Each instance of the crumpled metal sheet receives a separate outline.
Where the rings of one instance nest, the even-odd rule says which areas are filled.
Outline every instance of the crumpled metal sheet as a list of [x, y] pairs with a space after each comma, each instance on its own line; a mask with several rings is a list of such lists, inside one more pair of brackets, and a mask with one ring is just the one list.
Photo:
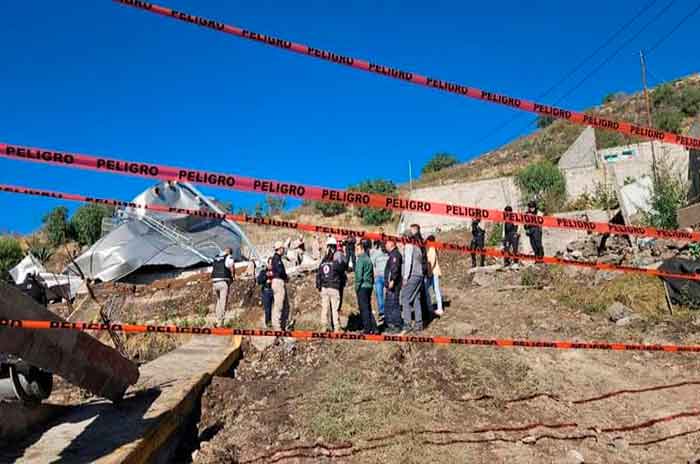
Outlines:
[[[205, 262], [202, 256], [212, 259], [226, 247], [232, 248], [234, 259], [242, 259], [241, 249], [244, 242], [248, 243], [242, 230], [233, 221], [206, 218], [184, 214], [167, 214], [136, 208], [124, 208], [116, 211], [115, 215], [121, 223], [111, 232], [75, 260], [87, 278], [104, 281], [112, 281], [120, 279], [144, 266], [163, 265], [184, 268]], [[168, 207], [212, 211], [219, 207], [214, 201], [205, 197], [191, 185], [177, 182], [161, 182], [145, 191], [133, 199], [131, 203], [164, 205]], [[186, 239], [187, 246], [149, 227], [149, 218], [157, 221]], [[72, 273], [78, 273], [72, 264], [67, 269]]]

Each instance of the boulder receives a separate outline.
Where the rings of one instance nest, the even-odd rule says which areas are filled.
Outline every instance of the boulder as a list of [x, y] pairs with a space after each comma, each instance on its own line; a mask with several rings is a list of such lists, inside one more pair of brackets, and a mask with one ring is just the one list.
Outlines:
[[632, 310], [631, 310], [620, 302], [613, 302], [607, 309], [607, 313], [610, 321], [616, 323], [619, 321], [632, 315]]

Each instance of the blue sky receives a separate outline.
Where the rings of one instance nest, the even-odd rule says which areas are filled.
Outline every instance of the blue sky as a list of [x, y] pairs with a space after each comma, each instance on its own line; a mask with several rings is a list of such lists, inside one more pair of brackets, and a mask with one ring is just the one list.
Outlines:
[[[532, 129], [533, 116], [525, 114], [484, 141], [484, 136], [515, 114], [511, 110], [323, 62], [101, 0], [60, 2], [46, 1], [5, 2], [0, 6], [2, 67], [0, 73], [0, 140], [4, 142], [338, 187], [381, 176], [402, 184], [408, 180], [407, 161], [412, 160], [416, 172], [437, 151], [448, 151], [465, 161]], [[351, 56], [523, 98], [536, 99], [640, 10], [641, 1], [575, 3], [556, 1], [519, 2], [397, 1], [309, 2], [165, 0], [162, 5]], [[574, 76], [542, 100], [551, 104], [654, 17], [648, 29], [559, 105], [575, 110], [598, 104], [607, 92], [634, 91], [640, 88], [639, 49], [650, 48], [698, 4], [681, 0], [673, 2], [659, 0]], [[44, 166], [1, 159], [0, 182], [129, 200], [149, 185], [145, 180]], [[697, 13], [648, 56], [651, 84], [697, 72], [699, 17]], [[59, 202], [0, 193], [0, 231], [25, 233], [39, 228], [43, 215]], [[214, 189], [204, 191], [241, 207], [251, 207], [260, 196]]]

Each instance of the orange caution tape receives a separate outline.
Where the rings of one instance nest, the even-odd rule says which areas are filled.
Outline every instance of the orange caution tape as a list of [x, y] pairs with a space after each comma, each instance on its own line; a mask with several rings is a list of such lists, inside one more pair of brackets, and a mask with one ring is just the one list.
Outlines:
[[285, 331], [228, 328], [188, 327], [111, 323], [26, 320], [0, 319], [0, 328], [41, 330], [109, 331], [127, 333], [151, 333], [232, 336], [285, 337], [306, 340], [314, 339], [368, 341], [373, 342], [400, 342], [430, 344], [446, 344], [480, 346], [593, 350], [652, 351], [661, 351], [671, 353], [700, 352], [700, 345], [670, 345], [597, 342], [541, 341], [509, 339], [450, 337], [395, 335], [371, 335], [343, 332]]
[[700, 240], [700, 232], [687, 232], [679, 230], [666, 230], [650, 227], [618, 225], [574, 219], [535, 215], [447, 203], [408, 199], [383, 195], [349, 191], [250, 177], [148, 163], [121, 160], [74, 153], [0, 143], [0, 157], [80, 169], [86, 169], [123, 175], [136, 176], [152, 179], [186, 182], [241, 191], [269, 194], [312, 201], [345, 203], [352, 206], [381, 208], [443, 216], [481, 219], [496, 222], [505, 222], [591, 232], [621, 234], [681, 240]]
[[267, 217], [233, 214], [222, 214], [207, 210], [197, 210], [171, 207], [154, 204], [140, 204], [118, 200], [92, 197], [70, 193], [28, 188], [19, 186], [0, 184], [0, 192], [5, 192], [91, 203], [108, 205], [118, 207], [127, 207], [171, 214], [184, 214], [220, 220], [228, 219], [236, 222], [298, 230], [314, 233], [325, 233], [384, 241], [391, 239], [400, 243], [411, 243], [424, 246], [429, 244], [435, 248], [467, 254], [475, 254], [503, 258], [519, 259], [547, 264], [573, 266], [607, 271], [637, 273], [661, 277], [689, 280], [700, 280], [700, 275], [670, 273], [653, 269], [589, 262], [583, 262], [548, 256], [537, 258], [532, 255], [507, 253], [496, 248], [474, 249], [469, 246], [437, 241], [429, 242], [367, 231], [328, 226], [301, 223], [293, 221], [279, 220]]
[[347, 56], [297, 43], [218, 22], [147, 2], [135, 0], [115, 0], [116, 2], [172, 18], [268, 45], [319, 59], [415, 84], [433, 88], [443, 91], [545, 116], [567, 120], [573, 123], [645, 138], [681, 145], [691, 149], [700, 147], [700, 139], [677, 134], [621, 121], [617, 121], [522, 99], [442, 80]]

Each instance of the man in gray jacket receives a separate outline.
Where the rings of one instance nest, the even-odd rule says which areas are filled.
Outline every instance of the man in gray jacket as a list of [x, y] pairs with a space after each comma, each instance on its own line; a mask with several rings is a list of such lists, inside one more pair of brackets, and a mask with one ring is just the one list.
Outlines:
[[[407, 242], [404, 247], [403, 267], [402, 269], [403, 285], [401, 291], [402, 315], [404, 323], [404, 328], [408, 331], [419, 331], [423, 330], [421, 298], [420, 297], [423, 286], [423, 279], [424, 275], [422, 251], [420, 247]], [[414, 236], [410, 231], [406, 231], [403, 236], [412, 240]], [[412, 311], [415, 320], [415, 324], [411, 323], [411, 315]]]

